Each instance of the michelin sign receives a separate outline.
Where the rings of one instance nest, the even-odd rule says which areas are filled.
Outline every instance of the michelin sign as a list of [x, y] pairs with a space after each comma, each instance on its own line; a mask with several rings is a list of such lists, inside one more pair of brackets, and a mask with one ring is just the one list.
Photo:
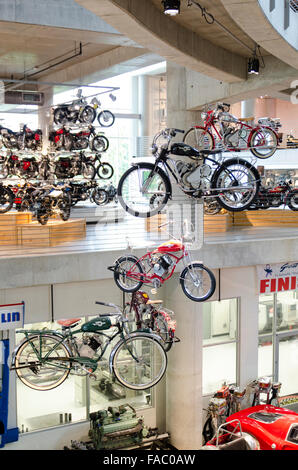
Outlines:
[[0, 330], [10, 330], [18, 328], [23, 327], [24, 323], [24, 310], [25, 306], [24, 302], [20, 303], [3, 305], [0, 305]]

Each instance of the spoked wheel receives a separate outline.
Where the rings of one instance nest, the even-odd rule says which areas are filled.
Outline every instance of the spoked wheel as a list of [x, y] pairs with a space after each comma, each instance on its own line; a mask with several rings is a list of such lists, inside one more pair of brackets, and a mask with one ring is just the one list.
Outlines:
[[154, 315], [153, 328], [152, 328], [155, 333], [161, 337], [163, 341], [162, 345], [166, 352], [168, 352], [171, 348], [173, 344], [174, 338], [174, 332], [169, 322], [168, 314], [162, 311], [161, 311]]
[[67, 123], [68, 121], [67, 115], [66, 111], [62, 108], [56, 108], [54, 112], [54, 116], [53, 117], [55, 124], [60, 124], [62, 125]]
[[115, 118], [114, 114], [111, 111], [107, 110], [103, 110], [98, 114], [98, 118], [97, 118], [100, 125], [100, 126], [105, 127], [110, 127], [114, 124]]
[[112, 166], [108, 163], [104, 162], [102, 164], [101, 162], [97, 169], [97, 174], [99, 178], [104, 179], [108, 179], [112, 178], [113, 174], [114, 174], [114, 170]]
[[87, 124], [91, 124], [94, 120], [96, 116], [96, 113], [92, 106], [87, 105], [83, 110], [80, 115], [80, 121]]
[[203, 128], [199, 127], [193, 127], [187, 131], [183, 138], [183, 142], [190, 146], [195, 148], [198, 150], [212, 150], [214, 147], [214, 140], [212, 136], [208, 131]]
[[38, 211], [36, 215], [38, 222], [42, 225], [46, 225], [48, 221], [49, 217], [49, 214], [47, 212], [43, 211]]
[[10, 189], [3, 186], [0, 186], [0, 213], [5, 213], [9, 211], [12, 207], [14, 202], [14, 195], [13, 193]]
[[298, 191], [294, 191], [290, 192], [287, 198], [287, 204], [290, 209], [294, 211], [298, 211]]
[[[141, 265], [138, 261], [137, 257], [130, 255], [124, 256], [118, 259], [115, 264], [114, 279], [116, 284], [122, 291], [130, 293], [134, 292], [140, 289], [143, 284], [143, 282], [139, 279], [143, 276], [139, 276], [144, 272]], [[127, 274], [129, 271], [129, 277]]]
[[104, 136], [95, 136], [93, 140], [91, 145], [91, 149], [97, 152], [101, 153], [107, 151], [109, 147], [109, 140]]
[[71, 205], [70, 200], [69, 198], [65, 196], [58, 202], [59, 212], [59, 214], [61, 218], [63, 221], [67, 221], [69, 219], [71, 211]]
[[95, 189], [94, 189], [91, 196], [91, 200], [97, 204], [98, 205], [104, 205], [108, 203], [109, 197], [108, 199], [108, 194], [106, 190], [102, 188], [97, 188]]
[[263, 128], [254, 132], [251, 139], [250, 144], [251, 149], [250, 150], [253, 155], [259, 158], [264, 159], [271, 157], [275, 152], [277, 148], [278, 143], [276, 134], [269, 128]]
[[213, 294], [215, 290], [216, 284], [215, 277], [213, 273], [206, 267], [200, 263], [192, 263], [185, 268], [182, 272], [180, 277], [180, 281], [182, 289], [185, 295], [192, 300], [198, 302], [202, 302], [208, 300]]
[[132, 215], [145, 218], [156, 214], [162, 210], [171, 195], [171, 185], [169, 179], [161, 169], [149, 163], [140, 163], [127, 170], [122, 176], [119, 182], [117, 192], [119, 202], [126, 211]]
[[148, 334], [136, 333], [126, 337], [116, 345], [111, 355], [112, 370], [118, 381], [127, 388], [135, 390], [146, 390], [156, 385], [163, 377], [167, 367], [167, 357], [164, 348], [160, 342]]
[[[68, 376], [71, 368], [71, 363], [69, 362], [70, 354], [64, 343], [60, 343], [61, 339], [50, 335], [42, 335], [42, 337], [38, 336], [31, 337], [22, 343], [16, 353], [14, 365], [16, 368], [16, 373], [20, 380], [27, 386], [33, 389], [44, 391], [53, 389], [62, 384]], [[44, 358], [47, 356], [47, 360], [43, 359], [40, 360], [37, 354]]]
[[220, 205], [226, 210], [235, 212], [244, 210], [250, 206], [258, 194], [260, 185], [260, 176], [255, 167], [245, 160], [231, 159], [223, 163], [219, 169], [214, 174], [212, 178], [212, 188], [219, 189], [215, 194]]
[[94, 179], [96, 172], [96, 170], [93, 164], [91, 163], [84, 163], [82, 167], [82, 174], [84, 178], [89, 179]]

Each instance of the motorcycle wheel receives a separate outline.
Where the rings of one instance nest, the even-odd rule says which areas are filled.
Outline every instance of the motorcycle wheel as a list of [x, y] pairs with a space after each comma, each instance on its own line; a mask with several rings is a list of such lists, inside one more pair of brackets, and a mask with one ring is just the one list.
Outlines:
[[46, 212], [42, 211], [38, 211], [36, 215], [38, 222], [42, 225], [46, 225], [48, 221], [49, 217], [49, 214]]
[[105, 127], [110, 127], [114, 124], [115, 120], [115, 116], [114, 115], [111, 111], [107, 110], [103, 110], [103, 111], [99, 113], [97, 118], [100, 125], [100, 126]]
[[15, 199], [14, 194], [8, 187], [0, 186], [0, 213], [5, 213], [9, 211], [13, 206], [14, 200]]
[[64, 149], [68, 151], [73, 149], [74, 144], [74, 140], [71, 134], [69, 134], [65, 136], [64, 135], [63, 144]]
[[[214, 192], [220, 205], [225, 209], [229, 211], [236, 212], [246, 209], [253, 203], [259, 191], [260, 183], [260, 176], [256, 168], [247, 161], [242, 159], [235, 158], [225, 161], [212, 176], [211, 187], [218, 190], [218, 193]], [[237, 187], [242, 188], [237, 190]]]
[[182, 289], [185, 295], [190, 299], [197, 302], [202, 302], [208, 300], [213, 294], [215, 290], [216, 286], [216, 282], [215, 277], [211, 270], [210, 270], [201, 263], [190, 263], [182, 272], [180, 277], [180, 281]]
[[112, 178], [113, 174], [114, 174], [114, 170], [112, 166], [108, 163], [104, 162], [98, 166], [96, 171], [99, 178], [102, 179], [106, 180]]
[[60, 216], [63, 221], [67, 221], [69, 219], [71, 211], [71, 207], [70, 200], [68, 197], [62, 197], [60, 201], [58, 203], [59, 210], [59, 214]]
[[104, 136], [96, 136], [92, 141], [91, 145], [91, 149], [94, 151], [101, 153], [107, 151], [109, 147], [109, 140]]
[[132, 269], [134, 267], [134, 274], [140, 274], [144, 272], [141, 263], [138, 262], [138, 257], [131, 255], [127, 255], [129, 256], [124, 256], [117, 259], [115, 263], [114, 279], [117, 286], [123, 291], [128, 293], [132, 293], [138, 290], [143, 286], [143, 282], [130, 278], [126, 276], [125, 272]]
[[92, 192], [90, 199], [95, 203], [100, 206], [100, 205], [104, 205], [108, 203], [109, 200], [107, 191], [105, 189], [97, 188]]
[[88, 148], [89, 144], [89, 142], [87, 138], [76, 138], [78, 139], [74, 139], [74, 148], [77, 150], [84, 150]]
[[298, 211], [298, 191], [294, 191], [290, 192], [287, 198], [287, 204], [290, 209], [294, 211]]
[[[271, 157], [275, 152], [277, 148], [278, 143], [276, 134], [269, 128], [264, 128], [256, 131], [252, 135], [250, 141], [250, 147], [255, 147], [250, 149], [251, 153], [258, 158], [265, 159]], [[259, 145], [259, 149], [257, 148]], [[265, 144], [264, 142], [265, 139]]]
[[88, 162], [88, 163], [83, 164], [82, 169], [82, 175], [84, 178], [93, 180], [95, 176], [96, 172], [96, 170], [93, 164]]
[[4, 179], [8, 177], [9, 172], [8, 167], [6, 164], [0, 163], [0, 179]]
[[203, 127], [193, 127], [186, 132], [183, 138], [183, 142], [198, 150], [210, 150], [214, 149], [215, 145], [214, 144], [214, 140], [210, 132], [205, 130]]
[[91, 124], [94, 120], [96, 116], [96, 113], [94, 109], [90, 106], [85, 106], [80, 115], [80, 121], [87, 124]]
[[55, 109], [53, 117], [54, 121], [57, 125], [62, 125], [67, 123], [68, 121], [66, 112], [61, 107], [60, 109], [59, 107]]
[[[170, 181], [164, 172], [158, 167], [155, 168], [154, 164], [148, 163], [139, 163], [128, 169], [122, 176], [119, 182], [117, 190], [118, 201], [125, 210], [132, 215], [145, 218], [150, 217], [160, 212], [165, 206], [172, 193], [171, 185]], [[143, 186], [147, 183], [146, 191], [142, 192], [141, 182]], [[152, 198], [156, 195], [158, 196], [152, 205]]]

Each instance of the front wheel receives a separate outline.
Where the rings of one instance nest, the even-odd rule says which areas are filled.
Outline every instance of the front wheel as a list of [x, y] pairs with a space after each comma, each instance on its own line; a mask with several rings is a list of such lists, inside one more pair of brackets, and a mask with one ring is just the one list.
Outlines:
[[56, 388], [64, 382], [70, 373], [71, 365], [69, 361], [70, 353], [65, 345], [61, 342], [61, 338], [50, 335], [37, 335], [30, 337], [20, 345], [15, 355], [14, 366], [18, 377], [25, 385], [35, 390], [44, 391], [50, 390]]
[[8, 188], [3, 186], [0, 186], [0, 213], [5, 213], [9, 211], [13, 206], [14, 201], [15, 197], [13, 192]]
[[220, 205], [226, 210], [235, 212], [247, 209], [255, 199], [259, 191], [260, 183], [260, 175], [255, 167], [245, 160], [236, 158], [225, 161], [214, 174], [212, 178], [211, 186], [218, 191], [213, 191], [214, 196], [216, 196]]
[[183, 138], [183, 142], [198, 150], [211, 150], [215, 148], [215, 144], [214, 139], [211, 133], [202, 127], [191, 127], [185, 134]]
[[114, 124], [115, 118], [114, 114], [111, 111], [107, 110], [103, 110], [98, 114], [98, 118], [97, 118], [100, 125], [100, 126], [105, 127], [110, 127]]
[[106, 180], [112, 178], [113, 174], [114, 174], [114, 170], [112, 166], [108, 163], [104, 162], [102, 164], [101, 162], [97, 169], [97, 174], [100, 179], [104, 179]]
[[123, 291], [128, 293], [132, 293], [137, 291], [143, 286], [142, 277], [143, 269], [141, 264], [138, 262], [138, 258], [131, 255], [121, 257], [116, 261], [114, 271], [114, 279], [117, 286]]
[[132, 215], [145, 218], [150, 217], [158, 213], [163, 209], [172, 193], [170, 180], [160, 167], [148, 163], [139, 163], [128, 169], [122, 176], [119, 182], [117, 191], [118, 199], [121, 205], [126, 211]]
[[197, 302], [202, 302], [208, 300], [213, 294], [215, 290], [216, 284], [215, 277], [211, 270], [210, 270], [201, 263], [192, 263], [185, 268], [182, 272], [180, 277], [180, 281], [182, 289], [185, 295], [190, 299]]
[[59, 214], [61, 218], [63, 221], [67, 221], [70, 217], [71, 209], [71, 205], [70, 198], [66, 196], [65, 196], [61, 198], [61, 199], [58, 203], [59, 210]]
[[277, 137], [273, 130], [269, 128], [263, 128], [255, 131], [252, 135], [250, 141], [250, 150], [252, 154], [258, 158], [265, 159], [269, 158], [274, 154], [277, 148], [278, 142]]
[[159, 340], [149, 334], [135, 333], [120, 341], [113, 350], [111, 356], [111, 367], [112, 371], [119, 382], [126, 387], [133, 390], [146, 390], [156, 385], [162, 378], [166, 372], [167, 364], [167, 355]]
[[298, 191], [291, 191], [287, 197], [287, 204], [290, 209], [294, 211], [298, 211]]

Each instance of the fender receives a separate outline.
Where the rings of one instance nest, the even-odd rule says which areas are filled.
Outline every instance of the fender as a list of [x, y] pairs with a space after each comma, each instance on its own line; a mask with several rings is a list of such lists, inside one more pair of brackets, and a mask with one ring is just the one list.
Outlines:
[[[239, 158], [232, 158], [234, 159], [229, 159], [224, 161], [217, 169], [212, 176], [211, 183], [211, 188], [216, 188], [215, 182], [219, 173], [221, 172], [223, 168], [228, 166], [229, 164], [233, 164], [238, 163], [250, 169], [254, 174], [256, 178], [256, 180], [260, 185], [261, 178], [259, 173], [255, 167], [249, 162], [246, 160]], [[214, 191], [213, 194], [217, 194]]]

